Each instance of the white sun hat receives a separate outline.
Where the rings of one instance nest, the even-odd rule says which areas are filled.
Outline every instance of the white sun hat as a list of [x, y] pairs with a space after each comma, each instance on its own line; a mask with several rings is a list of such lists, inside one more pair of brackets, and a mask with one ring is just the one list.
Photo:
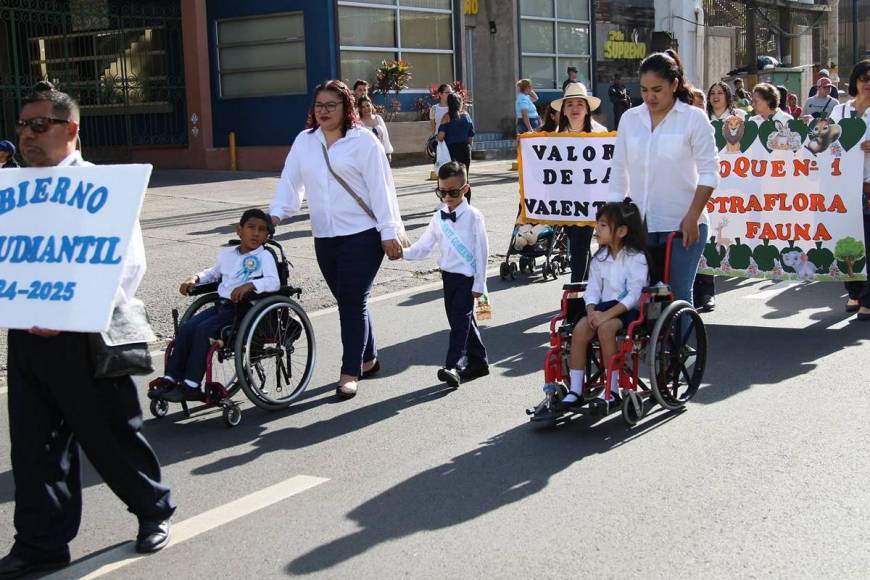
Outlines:
[[582, 98], [586, 100], [590, 112], [596, 111], [602, 102], [599, 98], [589, 95], [585, 86], [581, 83], [574, 82], [576, 83], [571, 83], [567, 86], [562, 98], [551, 101], [551, 107], [557, 110], [561, 110], [562, 103], [567, 99], [574, 98]]

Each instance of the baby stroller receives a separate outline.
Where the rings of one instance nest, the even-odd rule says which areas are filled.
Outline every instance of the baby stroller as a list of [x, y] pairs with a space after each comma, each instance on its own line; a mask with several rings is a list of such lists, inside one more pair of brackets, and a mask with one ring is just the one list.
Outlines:
[[[567, 234], [563, 226], [558, 226], [539, 224], [523, 224], [517, 223], [513, 229], [504, 261], [500, 266], [500, 276], [502, 280], [509, 278], [515, 281], [518, 272], [523, 273], [533, 274], [538, 266], [538, 259], [543, 258], [540, 269], [544, 282], [550, 277], [557, 279], [559, 275], [567, 271], [569, 263]], [[518, 262], [511, 262], [511, 256], [519, 256]]]

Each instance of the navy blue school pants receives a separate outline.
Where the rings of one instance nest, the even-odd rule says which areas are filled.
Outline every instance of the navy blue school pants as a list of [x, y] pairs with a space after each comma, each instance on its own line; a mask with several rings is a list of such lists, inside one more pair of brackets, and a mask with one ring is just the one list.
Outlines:
[[98, 473], [133, 514], [144, 520], [161, 520], [170, 517], [176, 509], [169, 488], [162, 480], [158, 459], [141, 431], [142, 413], [136, 386], [129, 376], [110, 379], [94, 379], [91, 361], [89, 339], [85, 333], [63, 332], [53, 337], [35, 336], [23, 330], [10, 330], [8, 336], [8, 401], [12, 472], [15, 485], [14, 525], [16, 533], [12, 553], [26, 560], [69, 556], [68, 543], [77, 535], [82, 515], [82, 493], [79, 448], [83, 450]]
[[199, 384], [205, 374], [206, 364], [206, 356], [210, 347], [210, 338], [217, 338], [221, 329], [232, 324], [235, 316], [236, 308], [234, 304], [228, 300], [221, 299], [216, 305], [197, 314], [179, 326], [164, 374], [178, 381], [183, 379], [192, 381]]
[[467, 366], [488, 365], [486, 350], [483, 344], [474, 314], [475, 299], [472, 293], [474, 278], [460, 274], [442, 271], [445, 308], [450, 327], [450, 341], [445, 363], [445, 368], [457, 368], [460, 360], [467, 355]]
[[361, 377], [363, 361], [368, 362], [376, 358], [377, 354], [367, 303], [373, 283], [384, 257], [384, 253], [379, 232], [374, 228], [356, 234], [315, 239], [315, 251], [319, 267], [330, 290], [337, 302], [340, 320], [343, 351], [341, 374]]
[[583, 226], [567, 226], [566, 231], [569, 243], [571, 278], [572, 283], [582, 282], [587, 277], [587, 269], [590, 246], [595, 228]]

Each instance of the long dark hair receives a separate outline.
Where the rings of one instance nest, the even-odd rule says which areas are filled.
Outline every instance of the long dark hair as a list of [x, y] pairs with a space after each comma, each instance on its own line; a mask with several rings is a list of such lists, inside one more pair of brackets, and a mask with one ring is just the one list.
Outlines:
[[[612, 232], [624, 225], [628, 231], [623, 240], [623, 248], [633, 253], [642, 253], [646, 257], [648, 267], [652, 269], [652, 261], [647, 246], [645, 229], [643, 225], [639, 209], [629, 197], [621, 202], [610, 202], [600, 207], [596, 214], [596, 222], [603, 220], [609, 224]], [[604, 261], [610, 252], [608, 246], [603, 246], [595, 253], [595, 258]]]
[[724, 93], [726, 101], [726, 109], [730, 114], [734, 114], [734, 101], [731, 89], [729, 85], [721, 80], [712, 84], [709, 88], [707, 94], [707, 112], [709, 117], [712, 117], [715, 113], [712, 105], [710, 96], [713, 89], [717, 87], [721, 89]]
[[548, 104], [543, 115], [544, 119], [544, 123], [542, 125], [537, 131], [542, 132], [555, 132], [559, 130], [557, 119], [559, 119], [560, 112], [554, 109]]
[[787, 102], [788, 90], [785, 86], [779, 85], [775, 87], [779, 93], [780, 98], [778, 104], [779, 109], [787, 112], [788, 105]]
[[314, 132], [319, 126], [314, 111], [314, 104], [318, 95], [324, 91], [330, 91], [340, 98], [343, 108], [342, 133], [343, 137], [351, 127], [359, 123], [359, 117], [354, 102], [352, 93], [345, 83], [340, 80], [329, 80], [317, 86], [314, 92], [312, 103], [309, 110], [307, 124], [307, 128], [310, 132]]
[[[559, 124], [559, 132], [565, 131], [570, 128], [570, 122], [565, 112], [565, 107], [568, 100], [567, 98], [563, 100], [560, 111]], [[591, 118], [592, 114], [588, 100], [583, 99], [586, 105], [586, 114], [583, 125], [582, 131], [587, 133], [592, 132]], [[574, 98], [583, 98], [581, 97], [571, 97]]]
[[858, 92], [857, 87], [858, 78], [867, 74], [870, 72], [870, 59], [864, 59], [855, 64], [850, 75], [848, 91], [848, 94], [853, 97], [857, 96]]
[[[455, 93], [450, 93], [447, 98], [448, 114], [450, 121], [457, 121], [460, 117], [460, 111], [462, 107], [463, 102], [461, 97]], [[440, 123], [440, 120], [437, 121]]]
[[692, 97], [691, 88], [686, 80], [681, 60], [675, 50], [669, 49], [664, 52], [655, 53], [645, 58], [642, 62], [639, 69], [639, 76], [648, 73], [653, 73], [670, 82], [677, 81], [677, 87], [675, 93], [676, 99], [688, 104], [692, 104]]

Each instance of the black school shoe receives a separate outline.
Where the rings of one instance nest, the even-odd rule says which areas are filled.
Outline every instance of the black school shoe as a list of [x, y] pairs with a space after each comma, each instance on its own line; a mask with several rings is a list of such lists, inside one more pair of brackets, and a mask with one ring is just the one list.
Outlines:
[[489, 366], [486, 364], [472, 364], [458, 371], [461, 382], [467, 382], [490, 374]]
[[160, 398], [168, 402], [179, 403], [183, 401], [205, 401], [205, 395], [200, 388], [189, 387], [187, 384], [177, 384], [174, 388], [162, 394]]
[[136, 552], [142, 554], [155, 552], [160, 550], [168, 544], [170, 539], [170, 519], [163, 520], [146, 520], [140, 521], [135, 547]]
[[437, 374], [438, 379], [446, 383], [451, 388], [455, 389], [459, 387], [462, 380], [460, 376], [460, 372], [452, 368], [440, 368]]
[[622, 402], [621, 396], [614, 394], [610, 401], [607, 401], [602, 398], [597, 398], [589, 403], [589, 408], [592, 414], [596, 416], [607, 416], [613, 409], [618, 409]]
[[702, 295], [695, 305], [695, 308], [701, 312], [710, 312], [714, 310], [716, 305], [714, 296], [709, 295]]
[[158, 385], [148, 391], [147, 396], [151, 399], [160, 399], [167, 393], [176, 387], [177, 384], [163, 377], [157, 379], [157, 384]]
[[35, 572], [47, 572], [60, 569], [68, 566], [70, 562], [69, 554], [52, 557], [46, 557], [35, 559], [27, 559], [10, 553], [0, 560], [0, 579], [5, 580], [22, 577]]

